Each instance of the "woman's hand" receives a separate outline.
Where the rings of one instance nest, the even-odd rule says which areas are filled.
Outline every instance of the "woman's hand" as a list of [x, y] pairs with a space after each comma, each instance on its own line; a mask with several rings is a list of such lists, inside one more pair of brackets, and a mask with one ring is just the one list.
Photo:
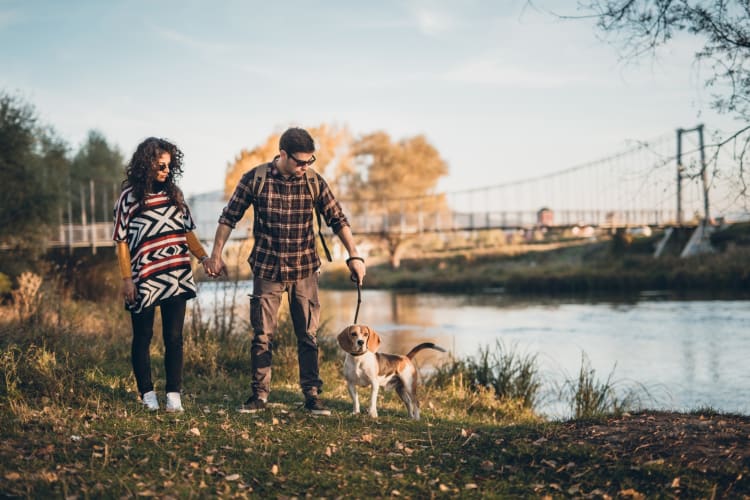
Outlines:
[[134, 304], [136, 299], [136, 288], [132, 279], [133, 278], [123, 278], [123, 293], [125, 302], [129, 305]]
[[223, 274], [226, 274], [226, 266], [221, 257], [216, 258], [210, 257], [204, 260], [203, 264], [206, 274], [210, 277], [217, 277]]

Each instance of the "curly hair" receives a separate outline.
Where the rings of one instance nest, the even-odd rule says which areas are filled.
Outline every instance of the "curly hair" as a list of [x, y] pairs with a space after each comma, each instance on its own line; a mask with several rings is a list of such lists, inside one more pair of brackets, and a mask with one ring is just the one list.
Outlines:
[[180, 209], [184, 211], [184, 195], [176, 184], [176, 180], [180, 178], [183, 172], [183, 153], [176, 145], [162, 138], [149, 137], [138, 145], [125, 170], [126, 178], [122, 183], [122, 187], [132, 186], [134, 195], [142, 208], [146, 193], [153, 190], [153, 177], [149, 175], [161, 154], [170, 153], [169, 174], [163, 187], [169, 197]]

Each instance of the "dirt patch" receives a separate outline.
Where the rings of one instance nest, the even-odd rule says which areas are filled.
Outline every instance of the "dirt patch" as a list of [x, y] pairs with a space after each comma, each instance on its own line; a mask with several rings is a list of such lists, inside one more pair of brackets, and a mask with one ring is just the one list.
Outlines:
[[733, 469], [750, 473], [750, 416], [712, 415], [648, 412], [607, 419], [604, 423], [568, 422], [559, 429], [561, 435], [556, 436], [561, 439], [567, 432], [569, 440], [598, 446], [604, 454], [614, 459], [626, 456], [635, 464], [650, 465], [662, 463], [681, 466], [704, 472], [721, 469]]

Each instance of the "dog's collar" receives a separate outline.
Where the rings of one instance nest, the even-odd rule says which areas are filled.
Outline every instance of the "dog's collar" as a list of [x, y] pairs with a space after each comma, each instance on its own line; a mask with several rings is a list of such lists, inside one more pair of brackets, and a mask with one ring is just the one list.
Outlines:
[[362, 356], [363, 355], [369, 351], [366, 350], [360, 353], [353, 353], [349, 352], [350, 355], [356, 357]]

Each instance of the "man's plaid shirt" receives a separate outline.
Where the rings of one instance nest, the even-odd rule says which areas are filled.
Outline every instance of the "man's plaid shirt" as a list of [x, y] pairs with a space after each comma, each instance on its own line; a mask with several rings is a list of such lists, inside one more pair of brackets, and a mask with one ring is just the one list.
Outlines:
[[[308, 277], [320, 267], [321, 262], [317, 254], [313, 218], [313, 199], [304, 176], [284, 178], [272, 162], [267, 164], [268, 170], [262, 191], [255, 200], [253, 190], [254, 168], [244, 174], [219, 219], [219, 223], [234, 228], [250, 205], [254, 205], [254, 220], [253, 227], [254, 245], [248, 261], [255, 277], [276, 282], [292, 282]], [[349, 223], [331, 190], [323, 178], [316, 173], [320, 190], [317, 207], [318, 211], [336, 234]]]

